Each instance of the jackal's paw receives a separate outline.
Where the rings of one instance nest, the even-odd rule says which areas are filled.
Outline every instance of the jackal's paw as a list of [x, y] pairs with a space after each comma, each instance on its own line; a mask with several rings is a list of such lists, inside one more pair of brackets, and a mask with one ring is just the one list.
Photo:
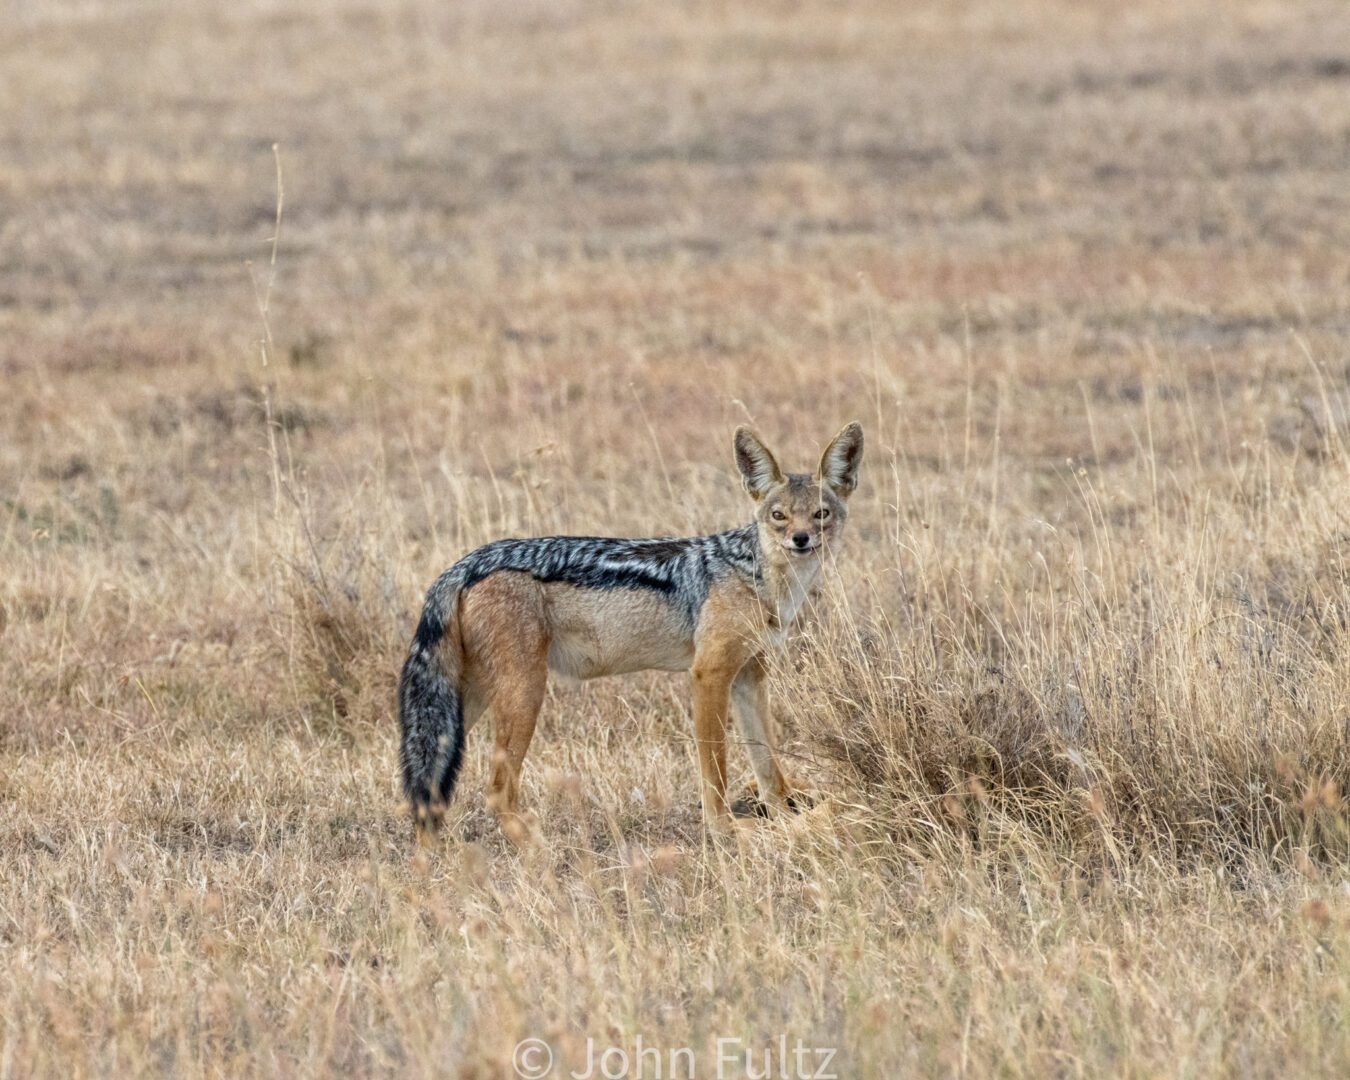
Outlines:
[[516, 848], [523, 849], [533, 846], [539, 838], [539, 821], [537, 815], [530, 811], [525, 812], [508, 811], [497, 814], [501, 831]]
[[731, 813], [737, 819], [770, 816], [771, 812], [769, 805], [759, 798], [758, 792], [753, 782], [743, 795], [733, 801], [731, 805]]
[[740, 823], [735, 819], [734, 810], [716, 814], [704, 814], [704, 823], [709, 835], [713, 840], [718, 842], [735, 839], [740, 833]]
[[737, 816], [746, 817], [754, 816], [765, 817], [770, 816], [777, 810], [785, 810], [797, 813], [811, 809], [819, 801], [817, 793], [790, 781], [785, 781], [783, 794], [775, 799], [767, 800], [761, 797], [757, 782], [753, 780], [747, 785], [746, 793], [733, 804], [733, 811]]
[[814, 808], [820, 801], [819, 793], [811, 789], [799, 787], [791, 787], [786, 797], [787, 806], [793, 813], [800, 813]]

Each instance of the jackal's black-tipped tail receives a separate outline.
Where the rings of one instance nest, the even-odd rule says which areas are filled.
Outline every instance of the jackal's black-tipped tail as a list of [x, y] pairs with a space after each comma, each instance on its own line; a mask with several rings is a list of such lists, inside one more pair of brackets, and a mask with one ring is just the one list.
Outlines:
[[436, 829], [450, 800], [464, 754], [465, 740], [458, 633], [458, 582], [439, 582], [430, 591], [400, 678], [399, 709], [402, 736], [400, 756], [405, 794], [410, 800], [415, 825], [420, 829]]

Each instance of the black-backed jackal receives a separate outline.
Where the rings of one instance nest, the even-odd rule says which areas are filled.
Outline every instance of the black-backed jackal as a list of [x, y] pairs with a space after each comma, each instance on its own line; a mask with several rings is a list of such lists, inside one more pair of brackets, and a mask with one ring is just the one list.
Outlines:
[[744, 427], [735, 432], [735, 457], [745, 488], [757, 506], [750, 525], [710, 536], [651, 539], [560, 537], [500, 540], [480, 548], [458, 561], [432, 584], [403, 670], [399, 690], [402, 777], [419, 831], [438, 826], [461, 766], [467, 732], [486, 709], [493, 714], [496, 745], [489, 783], [489, 804], [508, 825], [517, 813], [520, 771], [542, 703], [549, 669], [583, 679], [637, 670], [693, 670], [694, 716], [705, 820], [718, 832], [729, 828], [726, 755], [728, 721], [733, 705], [765, 805], [774, 811], [788, 807], [793, 788], [778, 764], [765, 684], [767, 649], [782, 639], [819, 575], [823, 552], [841, 533], [863, 452], [863, 431], [855, 421], [844, 428], [826, 447], [815, 475], [783, 473], [760, 437]]

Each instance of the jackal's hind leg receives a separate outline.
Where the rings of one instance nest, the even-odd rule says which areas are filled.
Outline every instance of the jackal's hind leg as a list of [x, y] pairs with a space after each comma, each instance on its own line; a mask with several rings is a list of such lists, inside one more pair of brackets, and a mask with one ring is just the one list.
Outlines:
[[542, 597], [537, 584], [525, 575], [505, 572], [489, 577], [466, 595], [461, 617], [475, 691], [493, 717], [494, 747], [487, 790], [487, 804], [498, 816], [507, 835], [516, 842], [524, 835], [519, 815], [520, 774], [546, 690], [549, 635]]

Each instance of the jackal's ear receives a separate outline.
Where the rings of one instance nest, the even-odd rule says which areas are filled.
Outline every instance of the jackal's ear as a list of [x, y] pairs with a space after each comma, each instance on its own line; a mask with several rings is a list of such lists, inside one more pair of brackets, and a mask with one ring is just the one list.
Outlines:
[[826, 448], [820, 461], [819, 478], [826, 483], [840, 496], [846, 498], [855, 490], [864, 446], [862, 426], [856, 421], [845, 426]]
[[763, 498], [773, 486], [782, 483], [784, 478], [774, 457], [759, 437], [747, 427], [737, 427], [734, 438], [734, 447], [737, 466], [741, 474], [746, 491], [757, 501]]

